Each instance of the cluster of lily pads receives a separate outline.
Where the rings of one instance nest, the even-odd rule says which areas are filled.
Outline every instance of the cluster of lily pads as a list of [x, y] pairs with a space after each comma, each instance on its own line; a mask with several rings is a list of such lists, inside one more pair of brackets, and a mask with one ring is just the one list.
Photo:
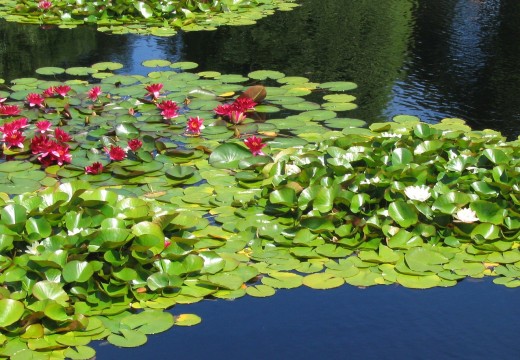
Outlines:
[[85, 24], [96, 24], [99, 31], [121, 34], [127, 33], [148, 34], [159, 36], [174, 36], [179, 28], [186, 31], [203, 30], [214, 30], [217, 26], [226, 25], [249, 25], [266, 16], [273, 14], [275, 10], [288, 11], [297, 6], [293, 0], [187, 0], [165, 1], [154, 0], [138, 1], [125, 0], [111, 1], [104, 0], [94, 1], [29, 0], [7, 0], [0, 3], [0, 16], [8, 21], [35, 24], [57, 25], [62, 28], [71, 28]]
[[[178, 325], [193, 325], [201, 320], [195, 315], [163, 312], [177, 304], [190, 304], [206, 298], [235, 299], [246, 295], [259, 297], [272, 296], [277, 290], [306, 286], [320, 290], [344, 285], [365, 286], [393, 284], [422, 289], [437, 286], [452, 286], [466, 277], [494, 276], [494, 282], [511, 287], [520, 286], [519, 144], [493, 131], [473, 131], [459, 119], [445, 119], [433, 126], [408, 115], [395, 117], [393, 122], [370, 124], [344, 115], [356, 107], [349, 92], [357, 87], [351, 82], [312, 83], [309, 79], [267, 70], [253, 71], [246, 76], [206, 71], [189, 73], [197, 64], [150, 60], [143, 64], [156, 69], [145, 76], [114, 74], [121, 64], [100, 62], [89, 68], [38, 68], [39, 77], [16, 79], [0, 91], [1, 106], [16, 106], [20, 112], [1, 116], [0, 126], [27, 118], [27, 134], [40, 128], [36, 124], [45, 121], [69, 134], [70, 162], [43, 165], [29, 147], [29, 139], [8, 147], [4, 138], [0, 166], [0, 308], [0, 356], [16, 359], [51, 357], [85, 359], [95, 355], [88, 342], [103, 339], [117, 346], [138, 346], [146, 342], [147, 335]], [[47, 96], [34, 107], [35, 95], [57, 86], [71, 87], [65, 96]]]

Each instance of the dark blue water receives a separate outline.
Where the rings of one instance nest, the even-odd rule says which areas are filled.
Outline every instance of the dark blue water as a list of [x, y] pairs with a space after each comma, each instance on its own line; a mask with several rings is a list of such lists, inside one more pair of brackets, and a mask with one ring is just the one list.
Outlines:
[[265, 298], [246, 297], [233, 301], [206, 301], [196, 304], [174, 307], [173, 314], [195, 313], [202, 317], [202, 323], [192, 327], [175, 327], [163, 334], [152, 336], [144, 347], [129, 349], [117, 349], [109, 345], [97, 345], [98, 359], [124, 358], [128, 359], [216, 359], [380, 359], [489, 359], [514, 360], [519, 358], [520, 309], [517, 305], [520, 300], [520, 291], [495, 285], [488, 280], [466, 280], [454, 287], [425, 290], [411, 290], [396, 286], [380, 286], [362, 289], [349, 286], [323, 291], [300, 288], [277, 292], [273, 297]]

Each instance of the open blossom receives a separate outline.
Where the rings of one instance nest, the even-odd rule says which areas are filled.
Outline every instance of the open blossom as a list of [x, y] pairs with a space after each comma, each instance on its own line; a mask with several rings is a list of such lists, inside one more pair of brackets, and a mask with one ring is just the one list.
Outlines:
[[142, 146], [142, 141], [138, 139], [133, 139], [128, 141], [128, 146], [130, 149], [131, 150], [135, 152], [135, 151], [139, 150]]
[[[53, 157], [50, 159], [51, 163], [54, 162], [61, 166], [64, 163], [70, 163], [72, 159], [72, 155], [70, 153], [68, 145], [55, 143], [55, 144], [52, 149], [51, 153]], [[43, 160], [39, 158], [40, 162], [43, 164], [45, 164]]]
[[38, 4], [38, 8], [42, 10], [47, 10], [51, 8], [52, 6], [52, 2], [47, 0], [40, 0]]
[[41, 120], [36, 123], [36, 126], [39, 132], [43, 134], [48, 131], [52, 125], [53, 124], [49, 121], [45, 120]]
[[98, 174], [102, 173], [103, 169], [103, 165], [99, 162], [94, 162], [92, 165], [88, 166], [85, 167], [85, 173], [88, 174]]
[[1, 115], [8, 116], [15, 116], [19, 114], [20, 114], [21, 110], [17, 105], [0, 105], [0, 117]]
[[204, 120], [198, 117], [198, 116], [196, 117], [190, 117], [187, 122], [186, 132], [196, 135], [200, 135], [201, 130], [205, 128], [203, 124]]
[[160, 95], [160, 91], [163, 87], [163, 84], [159, 83], [155, 84], [151, 84], [145, 87], [146, 90], [148, 91], [145, 96], [146, 96], [150, 95], [153, 99], [157, 99]]
[[22, 118], [6, 123], [0, 126], [0, 132], [4, 133], [4, 134], [16, 131], [18, 131], [28, 126], [28, 119], [26, 118]]
[[55, 87], [54, 88], [54, 92], [59, 95], [63, 97], [65, 97], [71, 89], [71, 87], [67, 85], [60, 85]]
[[253, 109], [256, 104], [252, 99], [244, 97], [235, 99], [233, 103], [229, 104], [224, 104], [217, 106], [214, 110], [215, 113], [220, 116], [228, 117], [233, 123], [237, 124], [241, 122], [245, 119], [247, 111]]
[[462, 208], [457, 211], [454, 216], [456, 220], [466, 223], [472, 223], [478, 221], [479, 221], [479, 219], [476, 214], [476, 212], [469, 208]]
[[72, 140], [72, 138], [68, 133], [64, 131], [59, 128], [56, 128], [54, 132], [54, 135], [57, 140], [61, 142], [68, 142]]
[[233, 102], [232, 107], [236, 110], [240, 111], [245, 112], [254, 108], [257, 103], [255, 103], [251, 98], [245, 97], [241, 97], [243, 98], [238, 98]]
[[425, 201], [431, 197], [430, 189], [428, 186], [422, 185], [420, 186], [409, 186], [404, 189], [405, 194], [408, 198], [412, 200], [416, 200], [421, 202]]
[[44, 105], [45, 98], [42, 95], [34, 93], [27, 94], [26, 101], [30, 108], [31, 107], [43, 107]]
[[266, 145], [265, 143], [262, 143], [262, 139], [258, 137], [254, 136], [251, 136], [244, 140], [245, 145], [248, 147], [251, 152], [253, 156], [261, 155], [265, 155], [262, 151], [263, 147], [267, 146]]
[[164, 119], [169, 119], [174, 118], [178, 116], [178, 110], [180, 109], [176, 102], [175, 102], [171, 100], [163, 100], [156, 106], [163, 111], [160, 112]]
[[126, 153], [124, 149], [119, 146], [115, 146], [111, 145], [109, 150], [109, 148], [105, 147], [104, 149], [107, 154], [108, 154], [110, 159], [115, 161], [119, 161], [123, 160], [126, 156]]
[[96, 86], [92, 88], [88, 91], [88, 97], [93, 101], [97, 100], [99, 96], [100, 96], [102, 92], [100, 87], [98, 86]]
[[18, 130], [6, 133], [3, 134], [2, 139], [5, 143], [7, 148], [11, 148], [13, 146], [20, 147], [18, 148], [22, 148], [24, 147], [23, 142], [25, 140], [25, 136], [23, 136], [22, 132]]
[[43, 91], [43, 96], [46, 97], [52, 97], [56, 94], [54, 86], [51, 86]]
[[70, 154], [70, 150], [67, 144], [61, 144], [55, 141], [50, 138], [45, 134], [38, 136], [34, 136], [31, 142], [31, 151], [33, 154], [38, 155], [38, 159], [42, 165], [47, 166], [54, 164], [63, 165], [63, 163], [70, 163], [72, 159], [72, 155]]

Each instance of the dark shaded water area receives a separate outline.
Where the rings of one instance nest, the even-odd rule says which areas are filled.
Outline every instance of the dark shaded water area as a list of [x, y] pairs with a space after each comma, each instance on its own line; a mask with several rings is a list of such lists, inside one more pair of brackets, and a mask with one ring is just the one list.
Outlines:
[[[349, 116], [372, 122], [389, 120], [396, 114], [413, 114], [428, 122], [436, 122], [446, 117], [460, 117], [477, 129], [490, 128], [502, 131], [511, 138], [520, 135], [520, 72], [517, 65], [520, 58], [520, 0], [303, 0], [301, 7], [291, 12], [278, 13], [260, 21], [255, 26], [224, 27], [212, 32], [184, 33], [168, 38], [102, 34], [89, 27], [65, 30], [0, 22], [0, 77], [7, 80], [34, 75], [34, 70], [43, 66], [88, 66], [99, 61], [118, 61], [126, 66], [120, 73], [144, 75], [151, 70], [140, 65], [143, 60], [160, 58], [172, 61], [193, 61], [200, 64], [199, 69], [243, 74], [260, 69], [279, 70], [291, 76], [305, 76], [316, 82], [343, 80], [356, 82], [360, 87], [352, 93], [357, 96], [358, 109], [349, 112]], [[174, 327], [171, 331], [150, 337], [147, 345], [134, 349], [118, 349], [110, 345], [97, 344], [98, 359], [198, 359], [209, 357], [216, 359], [471, 359], [518, 359], [520, 351], [518, 336], [520, 332], [520, 291], [493, 284], [488, 281], [464, 281], [455, 287], [416, 291], [394, 286], [379, 286], [362, 290], [349, 286], [325, 291], [318, 291], [302, 288], [280, 292], [266, 300], [247, 297], [232, 301], [210, 301], [174, 308], [173, 313], [195, 313], [203, 318], [202, 324], [189, 328]]]
[[140, 65], [143, 60], [161, 58], [173, 61], [193, 61], [200, 64], [199, 69], [243, 74], [260, 69], [278, 70], [292, 76], [305, 76], [316, 82], [343, 80], [356, 82], [360, 87], [354, 91], [359, 108], [347, 114], [370, 122], [390, 120], [396, 114], [418, 115], [423, 121], [436, 122], [446, 117], [463, 118], [476, 129], [490, 128], [502, 131], [511, 138], [519, 135], [520, 109], [520, 74], [517, 65], [520, 54], [520, 20], [520, 3], [516, 0], [319, 0], [302, 0], [302, 6], [291, 12], [279, 12], [258, 22], [256, 26], [222, 27], [216, 31], [184, 33], [168, 38], [127, 35], [107, 35], [85, 27], [70, 30], [50, 29], [0, 22], [0, 76], [7, 80], [33, 75], [34, 69], [43, 66], [87, 66], [100, 61], [117, 61], [126, 64], [123, 73], [147, 74], [151, 70]]
[[520, 345], [518, 341], [520, 309], [517, 305], [520, 298], [520, 291], [491, 284], [489, 280], [466, 280], [452, 288], [436, 288], [423, 291], [406, 289], [396, 286], [379, 286], [363, 289], [347, 286], [329, 290], [312, 290], [305, 288], [278, 291], [273, 297], [265, 298], [244, 297], [233, 301], [205, 301], [196, 304], [174, 307], [173, 314], [195, 313], [202, 317], [202, 323], [190, 328], [174, 327], [164, 334], [150, 336], [146, 346], [129, 349], [118, 349], [110, 345], [97, 345], [98, 359], [166, 359], [181, 358], [185, 360], [209, 358], [233, 360], [244, 359], [438, 359], [490, 359], [513, 360], [519, 358]]

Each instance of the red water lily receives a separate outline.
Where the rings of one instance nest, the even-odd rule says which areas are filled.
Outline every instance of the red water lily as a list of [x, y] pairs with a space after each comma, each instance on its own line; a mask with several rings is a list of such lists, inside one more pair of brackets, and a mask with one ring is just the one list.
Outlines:
[[96, 101], [101, 94], [102, 92], [100, 87], [98, 86], [96, 86], [92, 88], [88, 91], [88, 98], [92, 100], [92, 101]]
[[68, 144], [62, 144], [57, 142], [53, 140], [45, 134], [38, 136], [34, 136], [31, 142], [31, 152], [36, 155], [38, 155], [38, 159], [42, 165], [47, 166], [54, 164], [63, 165], [63, 163], [70, 163], [72, 158]]
[[178, 110], [180, 109], [177, 103], [171, 100], [164, 100], [157, 104], [157, 107], [161, 109], [161, 115], [162, 115], [164, 119], [169, 119], [174, 118], [178, 116]]
[[187, 122], [186, 132], [190, 133], [194, 135], [200, 135], [201, 131], [201, 130], [205, 128], [203, 124], [204, 120], [197, 116], [198, 117], [190, 117]]
[[258, 137], [254, 136], [251, 136], [244, 140], [245, 145], [248, 147], [251, 152], [253, 156], [261, 155], [265, 155], [262, 151], [262, 149], [267, 145], [264, 143], [262, 143], [262, 139]]
[[131, 150], [135, 152], [141, 148], [143, 143], [138, 139], [132, 139], [128, 141], [128, 146], [130, 149]]
[[54, 92], [59, 95], [63, 97], [67, 96], [68, 93], [71, 89], [71, 87], [67, 85], [61, 85], [54, 87]]
[[85, 173], [88, 174], [94, 174], [94, 175], [102, 173], [103, 169], [103, 165], [99, 162], [94, 162], [92, 165], [88, 166], [85, 167]]
[[106, 147], [104, 149], [107, 154], [108, 154], [110, 159], [114, 161], [119, 161], [123, 160], [126, 156], [126, 153], [124, 149], [119, 146], [110, 145], [110, 149]]
[[251, 99], [246, 97], [242, 97], [244, 98], [238, 98], [233, 102], [232, 106], [233, 106], [235, 110], [245, 112], [254, 109], [255, 105], [257, 105], [258, 104]]
[[0, 117], [1, 115], [6, 116], [15, 116], [19, 114], [20, 114], [21, 110], [17, 105], [0, 105]]
[[252, 99], [245, 97], [235, 99], [233, 103], [229, 104], [224, 104], [217, 106], [214, 110], [215, 113], [220, 116], [227, 117], [232, 123], [237, 124], [242, 123], [246, 119], [248, 111], [253, 109], [256, 104]]
[[45, 120], [41, 120], [36, 123], [36, 126], [39, 132], [43, 134], [49, 131], [51, 125], [53, 124], [49, 121]]
[[72, 138], [68, 133], [64, 131], [59, 128], [56, 128], [54, 132], [54, 135], [57, 140], [61, 142], [68, 142], [72, 140]]
[[43, 107], [45, 99], [41, 94], [31, 93], [26, 96], [26, 101], [30, 108], [31, 107]]
[[26, 118], [20, 118], [4, 124], [0, 126], [0, 132], [5, 133], [3, 134], [7, 133], [17, 131], [22, 129], [28, 126], [28, 119]]
[[146, 96], [150, 95], [154, 100], [158, 98], [160, 95], [160, 91], [163, 87], [163, 85], [162, 83], [158, 83], [156, 84], [151, 84], [145, 87], [146, 90], [148, 91], [145, 96]]

